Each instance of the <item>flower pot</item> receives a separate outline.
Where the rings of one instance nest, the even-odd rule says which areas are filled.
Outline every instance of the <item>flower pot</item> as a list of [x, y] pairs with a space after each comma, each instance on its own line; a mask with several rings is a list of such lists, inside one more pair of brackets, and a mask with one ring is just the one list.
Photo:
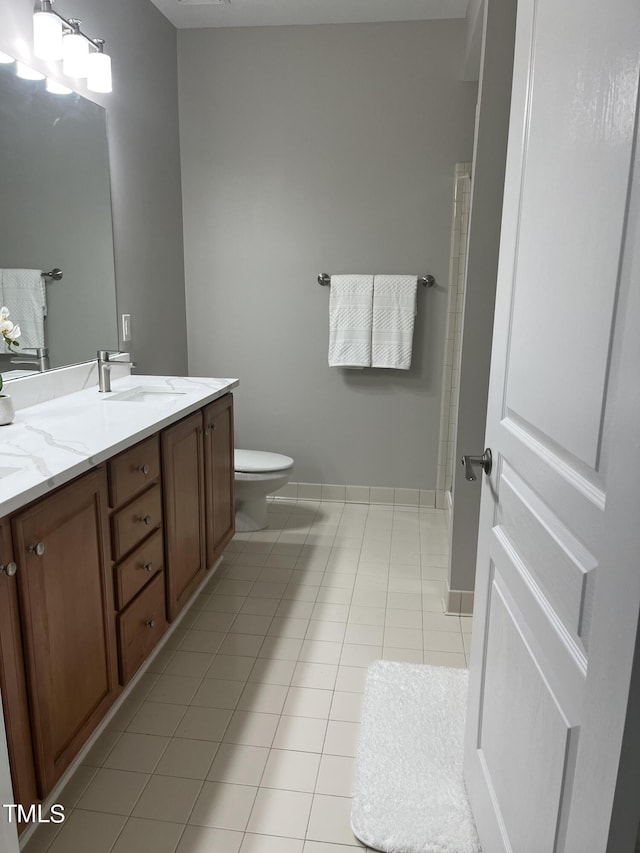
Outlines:
[[11, 397], [7, 395], [0, 395], [0, 425], [10, 424], [14, 420], [15, 414], [14, 406]]

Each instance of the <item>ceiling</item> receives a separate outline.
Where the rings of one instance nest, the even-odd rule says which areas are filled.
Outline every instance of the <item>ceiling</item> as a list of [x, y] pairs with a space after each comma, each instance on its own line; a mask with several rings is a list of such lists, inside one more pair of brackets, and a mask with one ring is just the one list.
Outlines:
[[430, 20], [453, 18], [464, 18], [467, 12], [468, 0], [229, 0], [152, 0], [155, 6], [178, 28], [257, 26], [358, 23]]

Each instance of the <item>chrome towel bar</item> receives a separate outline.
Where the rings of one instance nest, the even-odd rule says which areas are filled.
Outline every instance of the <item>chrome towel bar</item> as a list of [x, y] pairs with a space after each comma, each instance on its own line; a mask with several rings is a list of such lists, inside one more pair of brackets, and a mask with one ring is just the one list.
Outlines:
[[42, 272], [41, 276], [49, 279], [53, 281], [60, 281], [63, 277], [63, 271], [58, 268], [54, 268], [47, 272]]
[[[426, 275], [424, 276], [419, 276], [417, 279], [418, 283], [425, 287], [432, 287], [435, 283], [435, 278], [431, 275]], [[331, 279], [331, 275], [324, 273], [320, 273], [317, 278], [318, 283], [322, 286], [326, 286], [330, 285]]]

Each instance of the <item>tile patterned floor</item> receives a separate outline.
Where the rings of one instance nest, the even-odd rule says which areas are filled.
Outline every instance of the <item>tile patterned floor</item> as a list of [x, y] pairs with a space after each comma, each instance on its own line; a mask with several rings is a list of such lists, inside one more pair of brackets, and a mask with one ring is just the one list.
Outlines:
[[444, 512], [429, 509], [321, 502], [276, 500], [270, 504], [270, 529], [236, 536], [214, 576], [70, 781], [60, 799], [66, 807], [66, 823], [41, 826], [25, 849], [30, 853], [260, 853], [350, 853], [364, 849], [349, 831], [350, 785], [359, 728], [361, 699], [368, 663], [379, 658], [465, 667], [472, 620], [443, 614], [442, 603], [447, 560], [447, 536]]

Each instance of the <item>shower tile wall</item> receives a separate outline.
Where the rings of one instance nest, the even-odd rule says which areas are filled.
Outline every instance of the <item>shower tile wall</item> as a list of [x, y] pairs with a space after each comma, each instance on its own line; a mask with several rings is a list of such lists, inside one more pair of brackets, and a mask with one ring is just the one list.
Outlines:
[[438, 469], [436, 489], [436, 508], [447, 509], [448, 500], [447, 493], [451, 493], [454, 477], [455, 455], [455, 441], [458, 411], [458, 397], [464, 297], [471, 188], [471, 162], [460, 162], [455, 165], [454, 176], [454, 195], [452, 209], [452, 228], [449, 281], [449, 294], [442, 391]]

